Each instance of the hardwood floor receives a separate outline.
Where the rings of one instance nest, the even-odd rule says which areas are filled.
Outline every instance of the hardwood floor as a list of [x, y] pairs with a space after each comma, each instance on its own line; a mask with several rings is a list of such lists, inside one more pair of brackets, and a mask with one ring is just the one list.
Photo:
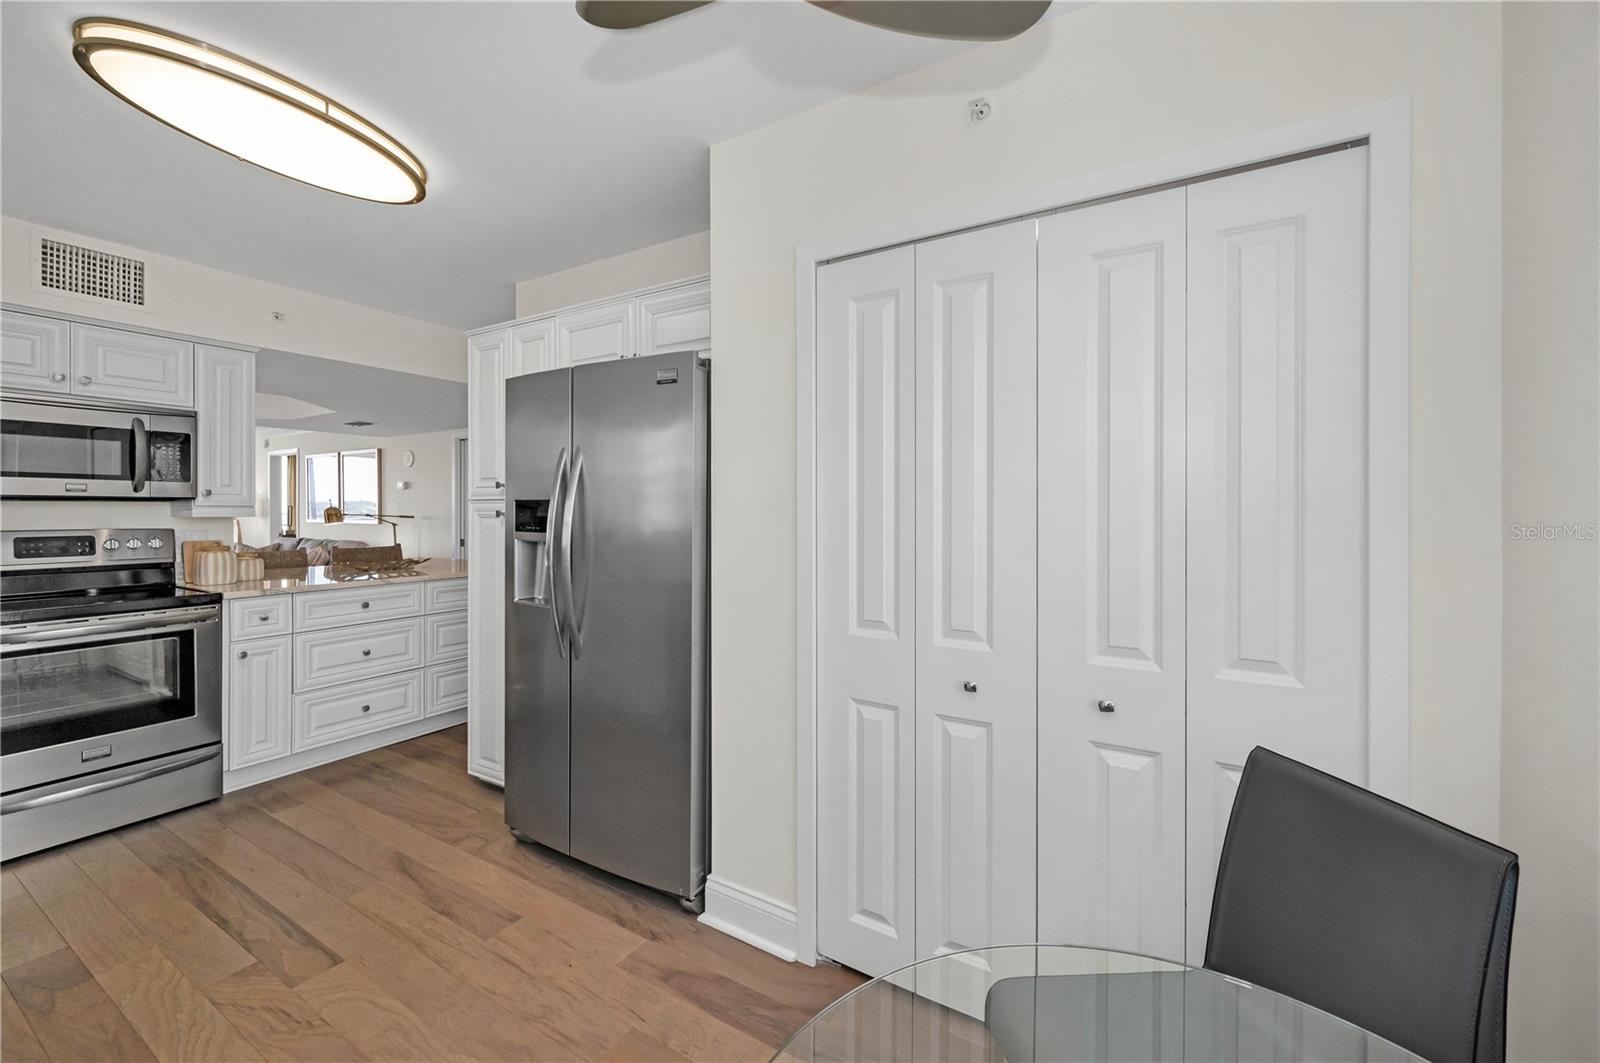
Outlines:
[[754, 1060], [767, 1058], [792, 1031], [862, 979], [845, 969], [791, 965], [702, 926], [669, 899], [511, 838], [501, 818], [501, 794], [464, 774], [464, 728], [455, 728], [232, 794], [212, 803], [8, 863], [0, 869], [0, 962], [4, 992], [0, 1040], [5, 1060], [215, 1059], [220, 1060]]

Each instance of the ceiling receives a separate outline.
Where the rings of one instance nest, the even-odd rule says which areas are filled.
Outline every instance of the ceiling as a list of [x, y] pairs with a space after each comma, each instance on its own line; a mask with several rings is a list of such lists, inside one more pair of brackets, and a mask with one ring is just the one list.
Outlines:
[[[467, 421], [467, 389], [464, 383], [277, 350], [262, 349], [256, 356], [256, 426], [262, 428], [388, 437], [465, 428]], [[374, 422], [368, 427], [350, 427], [344, 422], [362, 420]]]
[[[709, 145], [953, 54], [968, 45], [886, 33], [799, 3], [720, 3], [626, 34], [598, 30], [579, 20], [570, 3], [14, 2], [0, 3], [0, 212], [26, 220], [446, 325], [468, 328], [512, 316], [515, 282], [702, 230], [708, 226]], [[244, 55], [322, 91], [388, 131], [421, 158], [429, 173], [427, 198], [415, 207], [371, 204], [311, 188], [232, 159], [134, 111], [84, 76], [70, 55], [70, 25], [87, 14], [110, 14], [190, 35]]]

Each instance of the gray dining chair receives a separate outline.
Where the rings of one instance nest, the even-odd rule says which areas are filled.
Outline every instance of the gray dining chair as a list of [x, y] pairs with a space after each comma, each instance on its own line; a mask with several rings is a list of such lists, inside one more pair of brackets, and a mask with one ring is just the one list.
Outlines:
[[1516, 854], [1263, 747], [1256, 747], [1244, 766], [1219, 862], [1204, 966], [1301, 1000], [1345, 1019], [1432, 1061], [1504, 1061], [1507, 973], [1519, 867]]

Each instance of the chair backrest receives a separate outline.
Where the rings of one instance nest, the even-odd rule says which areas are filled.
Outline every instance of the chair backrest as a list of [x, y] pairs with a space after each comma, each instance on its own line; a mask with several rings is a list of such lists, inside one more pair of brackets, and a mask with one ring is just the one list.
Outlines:
[[1204, 965], [1321, 1008], [1432, 1060], [1504, 1060], [1506, 982], [1518, 866], [1516, 854], [1259, 746], [1244, 766], [1219, 863]]

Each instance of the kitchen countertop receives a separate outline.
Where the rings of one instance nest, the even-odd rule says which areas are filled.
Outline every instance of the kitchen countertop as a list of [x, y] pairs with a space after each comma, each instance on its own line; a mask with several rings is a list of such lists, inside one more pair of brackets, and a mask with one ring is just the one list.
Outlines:
[[416, 567], [414, 575], [336, 580], [328, 572], [327, 566], [315, 566], [304, 569], [279, 570], [269, 573], [269, 578], [223, 585], [181, 584], [194, 589], [221, 593], [225, 599], [245, 598], [265, 595], [348, 589], [367, 589], [387, 585], [464, 578], [468, 573], [468, 562], [445, 559], [432, 559]]

